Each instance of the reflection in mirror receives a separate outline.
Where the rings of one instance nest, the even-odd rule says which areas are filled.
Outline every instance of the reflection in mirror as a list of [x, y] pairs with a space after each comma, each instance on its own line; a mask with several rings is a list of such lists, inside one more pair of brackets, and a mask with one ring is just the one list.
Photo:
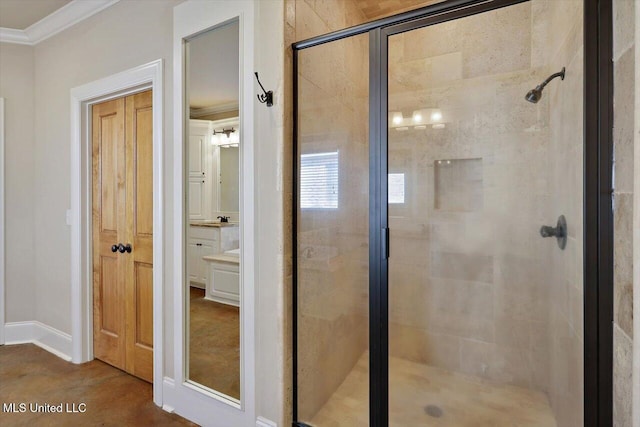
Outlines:
[[189, 107], [188, 122], [184, 128], [189, 130], [185, 140], [188, 162], [185, 183], [189, 223], [186, 231], [187, 264], [186, 323], [188, 340], [186, 344], [187, 363], [185, 375], [189, 382], [235, 401], [240, 400], [240, 261], [239, 162], [242, 147], [238, 106], [239, 94], [239, 25], [237, 19], [186, 40], [186, 86]]

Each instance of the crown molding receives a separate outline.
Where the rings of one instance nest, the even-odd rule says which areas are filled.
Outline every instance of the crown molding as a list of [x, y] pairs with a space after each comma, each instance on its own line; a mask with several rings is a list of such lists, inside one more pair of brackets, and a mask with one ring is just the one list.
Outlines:
[[10, 43], [17, 44], [32, 45], [32, 44], [24, 30], [20, 30], [2, 27], [0, 27], [0, 42]]
[[28, 45], [35, 45], [109, 7], [121, 0], [74, 0], [71, 2], [23, 30], [0, 27], [0, 42], [21, 44]]
[[230, 103], [214, 106], [205, 107], [199, 108], [190, 108], [190, 117], [196, 118], [222, 113], [239, 110], [239, 106], [238, 102], [234, 102]]

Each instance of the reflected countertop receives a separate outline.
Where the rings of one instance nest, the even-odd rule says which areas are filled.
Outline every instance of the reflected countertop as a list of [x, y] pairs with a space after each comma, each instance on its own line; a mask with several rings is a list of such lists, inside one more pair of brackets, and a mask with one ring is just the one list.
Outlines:
[[203, 227], [222, 227], [237, 226], [240, 224], [234, 223], [222, 223], [218, 221], [190, 221], [190, 225], [192, 226]]
[[216, 255], [207, 255], [203, 256], [204, 261], [215, 262], [220, 262], [232, 264], [240, 264], [239, 257], [237, 256], [222, 254], [218, 254]]

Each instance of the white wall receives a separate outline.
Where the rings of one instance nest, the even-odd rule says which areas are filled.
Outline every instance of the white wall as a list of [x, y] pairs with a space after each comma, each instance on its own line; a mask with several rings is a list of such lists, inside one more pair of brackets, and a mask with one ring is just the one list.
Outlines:
[[5, 144], [6, 228], [5, 232], [7, 244], [6, 257], [6, 322], [13, 322], [33, 320], [35, 312], [33, 298], [35, 288], [34, 253], [34, 188], [35, 174], [33, 157], [34, 143], [34, 48], [27, 46], [0, 43], [0, 97], [5, 97]]
[[[260, 237], [257, 249], [256, 288], [257, 329], [256, 360], [256, 413], [283, 426], [289, 425], [288, 411], [291, 392], [289, 377], [288, 349], [289, 323], [285, 321], [287, 309], [284, 281], [284, 239], [291, 234], [291, 227], [284, 224], [284, 195], [290, 195], [290, 189], [284, 187], [284, 177], [283, 165], [290, 165], [283, 160], [292, 153], [284, 151], [283, 133], [291, 131], [284, 127], [285, 100], [284, 95], [284, 0], [258, 1], [256, 12], [256, 50], [255, 65], [265, 89], [274, 91], [274, 106], [270, 108], [256, 101], [255, 111], [256, 183], [256, 231]], [[254, 90], [259, 91], [257, 83]]]

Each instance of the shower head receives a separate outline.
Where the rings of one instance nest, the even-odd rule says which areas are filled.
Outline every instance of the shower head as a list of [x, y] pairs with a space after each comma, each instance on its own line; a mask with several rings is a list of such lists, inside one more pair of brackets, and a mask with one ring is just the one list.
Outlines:
[[537, 87], [531, 90], [526, 94], [525, 99], [529, 102], [533, 103], [537, 103], [540, 99], [542, 95], [542, 89], [539, 85]]
[[557, 77], [561, 77], [561, 80], [564, 80], [565, 74], [565, 67], [563, 67], [561, 71], [551, 75], [543, 82], [535, 88], [526, 93], [525, 99], [529, 102], [536, 103], [540, 100], [542, 96], [542, 92], [544, 88], [549, 82]]

